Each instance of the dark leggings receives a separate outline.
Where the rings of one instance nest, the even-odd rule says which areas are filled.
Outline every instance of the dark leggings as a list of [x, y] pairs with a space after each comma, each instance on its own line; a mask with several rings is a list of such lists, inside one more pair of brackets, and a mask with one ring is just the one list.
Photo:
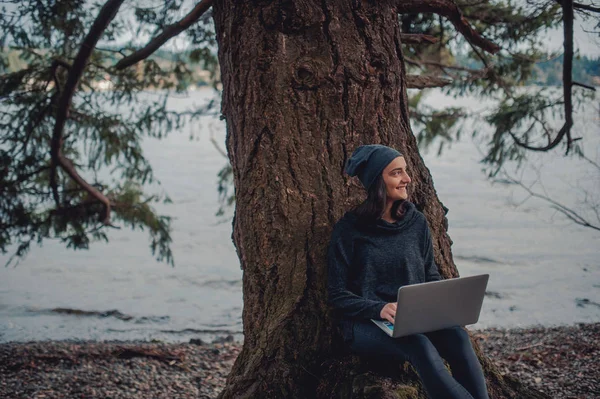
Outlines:
[[[424, 334], [416, 334], [399, 338], [392, 338], [386, 334], [376, 325], [369, 321], [354, 323], [353, 331], [354, 337], [350, 344], [351, 350], [359, 355], [369, 357], [386, 357], [400, 364], [408, 360], [417, 372], [430, 399], [447, 398], [487, 399], [488, 395], [485, 381], [480, 363], [471, 345], [468, 334], [463, 328], [455, 327]], [[443, 362], [442, 357], [446, 359], [452, 371], [451, 375]]]

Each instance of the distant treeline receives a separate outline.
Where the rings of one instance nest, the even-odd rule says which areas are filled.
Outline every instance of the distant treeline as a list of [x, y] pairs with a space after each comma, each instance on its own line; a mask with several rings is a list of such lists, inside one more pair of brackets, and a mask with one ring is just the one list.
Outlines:
[[[532, 76], [526, 81], [525, 85], [554, 86], [562, 85], [562, 72], [563, 56], [561, 55], [547, 61], [539, 62], [534, 65]], [[600, 57], [592, 58], [584, 56], [574, 58], [573, 63], [573, 80], [585, 84], [595, 86], [600, 86]], [[1, 50], [4, 60], [8, 59], [8, 65], [0, 66], [0, 73], [13, 72], [19, 69], [26, 67], [26, 63], [18, 57], [19, 52], [15, 51], [11, 51], [5, 48]], [[177, 54], [163, 50], [158, 50], [153, 56], [158, 62], [162, 61], [171, 62], [178, 58], [181, 60], [189, 60], [190, 64], [190, 69], [202, 68], [193, 55], [184, 54]], [[471, 68], [481, 68], [478, 62], [461, 55], [455, 56], [455, 64]], [[116, 63], [120, 57], [114, 54], [114, 62]]]
[[[550, 86], [562, 84], [562, 73], [563, 55], [548, 61], [538, 63], [535, 65], [532, 78], [528, 80], [528, 84], [546, 85]], [[573, 80], [587, 85], [600, 86], [600, 57], [594, 58], [585, 57], [574, 57], [573, 64]]]
[[[531, 77], [525, 81], [525, 85], [554, 86], [562, 85], [562, 76], [563, 54], [554, 58], [544, 61], [538, 62], [534, 65]], [[573, 80], [585, 84], [595, 86], [600, 86], [600, 57], [592, 58], [585, 56], [573, 58]], [[483, 67], [478, 62], [461, 55], [457, 55], [455, 59], [456, 64], [475, 69]]]
[[[554, 86], [562, 85], [562, 72], [563, 56], [561, 55], [550, 60], [536, 63], [533, 69], [532, 77], [526, 81], [525, 85]], [[600, 86], [600, 57], [594, 58], [590, 58], [585, 56], [573, 58], [573, 80], [587, 85]], [[457, 64], [467, 66], [473, 68], [481, 68], [474, 61], [470, 61], [464, 57], [459, 56], [455, 58]], [[167, 60], [171, 60], [175, 59], [175, 54], [162, 50], [155, 52], [155, 56]]]

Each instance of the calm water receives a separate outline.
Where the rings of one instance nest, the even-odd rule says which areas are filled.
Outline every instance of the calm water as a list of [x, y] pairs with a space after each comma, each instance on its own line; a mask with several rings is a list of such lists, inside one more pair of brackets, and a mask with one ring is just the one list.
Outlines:
[[[65, 249], [57, 242], [47, 241], [42, 248], [33, 248], [28, 257], [15, 268], [0, 268], [0, 342], [54, 339], [94, 339], [99, 340], [152, 339], [184, 341], [197, 336], [207, 339], [231, 333], [240, 339], [242, 305], [241, 272], [231, 237], [231, 214], [217, 218], [217, 173], [227, 162], [210, 141], [211, 134], [220, 144], [224, 141], [225, 125], [214, 117], [208, 117], [183, 132], [174, 133], [162, 141], [147, 140], [144, 148], [164, 189], [173, 200], [173, 204], [161, 206], [160, 211], [174, 217], [173, 228], [175, 268], [156, 262], [150, 254], [146, 233], [126, 229], [110, 231], [110, 243], [95, 243], [89, 251], [75, 252]], [[600, 321], [600, 233], [573, 225], [543, 203], [530, 200], [516, 207], [525, 197], [522, 190], [488, 182], [481, 170], [479, 150], [468, 134], [438, 159], [434, 151], [425, 153], [424, 158], [433, 176], [438, 195], [449, 209], [450, 234], [454, 242], [453, 251], [461, 276], [490, 272], [491, 277], [480, 321], [474, 328], [564, 324]], [[575, 205], [581, 186], [597, 196], [600, 190], [599, 172], [571, 160], [541, 155], [534, 158], [534, 164], [552, 165], [544, 179], [548, 192], [554, 197]], [[590, 148], [598, 149], [598, 103], [593, 103], [585, 114], [578, 116], [579, 127], [590, 132]], [[201, 101], [208, 93], [195, 91], [189, 97], [173, 100], [172, 107], [185, 108]], [[99, 316], [76, 316], [51, 312], [55, 307], [100, 312]], [[427, 100], [434, 106], [454, 101], [436, 93]], [[481, 105], [472, 101], [471, 108]], [[8, 258], [0, 257], [3, 265]], [[597, 150], [589, 154], [596, 158]], [[114, 310], [121, 313], [103, 313]]]

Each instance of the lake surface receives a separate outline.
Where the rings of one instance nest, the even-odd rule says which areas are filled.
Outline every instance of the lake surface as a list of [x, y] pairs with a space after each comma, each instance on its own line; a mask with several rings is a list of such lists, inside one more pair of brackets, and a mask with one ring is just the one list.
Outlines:
[[[41, 248], [33, 247], [28, 257], [16, 267], [0, 268], [0, 342], [57, 339], [129, 340], [138, 339], [176, 342], [198, 337], [208, 340], [228, 334], [242, 339], [242, 275], [231, 237], [231, 211], [218, 218], [217, 173], [227, 162], [210, 141], [211, 136], [223, 144], [226, 126], [215, 117], [207, 117], [182, 132], [174, 132], [162, 141], [146, 140], [144, 148], [159, 180], [174, 203], [159, 206], [160, 211], [174, 217], [173, 228], [175, 268], [156, 262], [150, 253], [147, 233], [123, 229], [110, 231], [110, 243], [94, 243], [89, 251], [69, 251], [55, 241], [46, 241]], [[461, 276], [488, 272], [491, 276], [480, 320], [473, 328], [568, 324], [600, 321], [600, 232], [575, 225], [559, 215], [544, 202], [531, 199], [517, 206], [527, 196], [517, 187], [490, 183], [481, 171], [480, 150], [485, 145], [471, 138], [467, 125], [462, 140], [438, 157], [435, 151], [426, 151], [423, 156], [432, 174], [439, 197], [449, 209], [449, 232], [454, 242], [453, 253]], [[576, 205], [582, 188], [597, 196], [600, 191], [600, 174], [579, 161], [539, 153], [533, 160], [534, 164], [546, 165], [543, 176], [546, 188], [553, 198]], [[586, 148], [594, 148], [587, 155], [597, 160], [600, 137], [598, 103], [594, 102], [577, 120], [578, 128], [586, 130]], [[203, 101], [209, 92], [191, 92], [188, 98], [172, 99], [171, 106], [183, 109]], [[434, 92], [427, 100], [433, 107], [457, 101]], [[98, 313], [82, 315], [55, 312], [56, 307]], [[482, 106], [478, 101], [464, 99], [460, 102], [474, 109]], [[3, 265], [9, 257], [0, 257]]]

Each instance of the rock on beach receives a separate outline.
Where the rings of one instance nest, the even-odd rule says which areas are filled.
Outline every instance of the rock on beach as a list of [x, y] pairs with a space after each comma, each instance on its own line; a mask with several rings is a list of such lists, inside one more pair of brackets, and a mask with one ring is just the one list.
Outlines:
[[[226, 377], [241, 349], [241, 344], [225, 337], [208, 345], [197, 339], [187, 343], [170, 344], [151, 342], [84, 342], [56, 341], [0, 344], [0, 398], [20, 399], [97, 398], [109, 399], [166, 398], [172, 399], [197, 398], [215, 398], [224, 386]], [[485, 353], [494, 360], [501, 373], [514, 375], [524, 382], [556, 398], [592, 399], [600, 396], [600, 323], [564, 327], [517, 329], [491, 329], [471, 331], [474, 339], [478, 341]]]

